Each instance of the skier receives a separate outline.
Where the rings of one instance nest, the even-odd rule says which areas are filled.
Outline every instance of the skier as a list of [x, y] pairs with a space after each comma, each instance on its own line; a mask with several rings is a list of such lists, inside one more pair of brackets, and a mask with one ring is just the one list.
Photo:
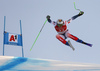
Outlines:
[[[68, 25], [71, 21], [84, 14], [84, 12], [82, 11], [80, 11], [79, 14], [78, 14], [74, 16], [70, 19], [66, 21], [61, 20], [63, 19], [58, 19], [57, 22], [51, 20], [49, 15], [46, 16], [48, 17], [46, 17], [48, 22], [53, 24], [55, 28], [55, 30], [56, 30], [58, 34], [57, 33], [56, 38], [64, 44], [70, 46], [70, 44], [65, 40], [68, 38], [70, 38], [78, 42], [89, 46], [92, 47], [92, 44], [87, 43], [73, 35], [69, 33], [68, 29], [67, 28], [67, 23]], [[74, 50], [74, 49], [73, 48], [73, 50]]]

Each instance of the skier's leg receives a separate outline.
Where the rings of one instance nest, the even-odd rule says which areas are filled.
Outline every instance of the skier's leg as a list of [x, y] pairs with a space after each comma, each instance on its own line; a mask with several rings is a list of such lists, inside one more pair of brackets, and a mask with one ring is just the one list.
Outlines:
[[69, 43], [66, 41], [64, 36], [62, 35], [58, 35], [60, 34], [56, 35], [56, 38], [64, 44], [69, 46]]
[[68, 37], [78, 42], [89, 46], [92, 47], [92, 44], [87, 43], [73, 35], [69, 33], [66, 33], [67, 37]]

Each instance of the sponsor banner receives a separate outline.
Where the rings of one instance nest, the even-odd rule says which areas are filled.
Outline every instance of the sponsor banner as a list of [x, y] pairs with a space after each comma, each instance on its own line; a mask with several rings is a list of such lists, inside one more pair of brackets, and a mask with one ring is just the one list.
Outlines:
[[22, 36], [18, 34], [13, 34], [6, 32], [8, 33], [4, 33], [4, 44], [8, 44], [13, 45], [22, 46]]

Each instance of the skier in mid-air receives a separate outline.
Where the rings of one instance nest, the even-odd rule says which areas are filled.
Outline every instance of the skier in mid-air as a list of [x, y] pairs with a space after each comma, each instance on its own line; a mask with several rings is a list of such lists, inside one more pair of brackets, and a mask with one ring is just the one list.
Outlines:
[[[67, 28], [67, 23], [68, 25], [71, 21], [84, 14], [84, 12], [82, 11], [80, 11], [79, 14], [78, 14], [74, 16], [70, 19], [66, 21], [61, 20], [63, 19], [58, 19], [57, 22], [51, 20], [49, 15], [46, 16], [48, 17], [46, 17], [48, 22], [53, 24], [55, 29], [56, 30], [58, 34], [57, 33], [56, 38], [64, 44], [70, 46], [70, 44], [65, 40], [68, 38], [70, 38], [78, 42], [89, 46], [92, 47], [92, 44], [87, 43], [73, 35], [69, 33], [68, 29]], [[74, 49], [73, 48], [73, 50], [74, 50]]]

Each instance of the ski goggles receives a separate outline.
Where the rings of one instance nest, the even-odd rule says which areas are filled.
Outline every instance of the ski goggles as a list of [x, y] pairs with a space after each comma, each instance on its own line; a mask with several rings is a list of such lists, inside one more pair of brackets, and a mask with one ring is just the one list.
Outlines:
[[57, 24], [58, 28], [59, 27], [63, 26], [63, 24]]

